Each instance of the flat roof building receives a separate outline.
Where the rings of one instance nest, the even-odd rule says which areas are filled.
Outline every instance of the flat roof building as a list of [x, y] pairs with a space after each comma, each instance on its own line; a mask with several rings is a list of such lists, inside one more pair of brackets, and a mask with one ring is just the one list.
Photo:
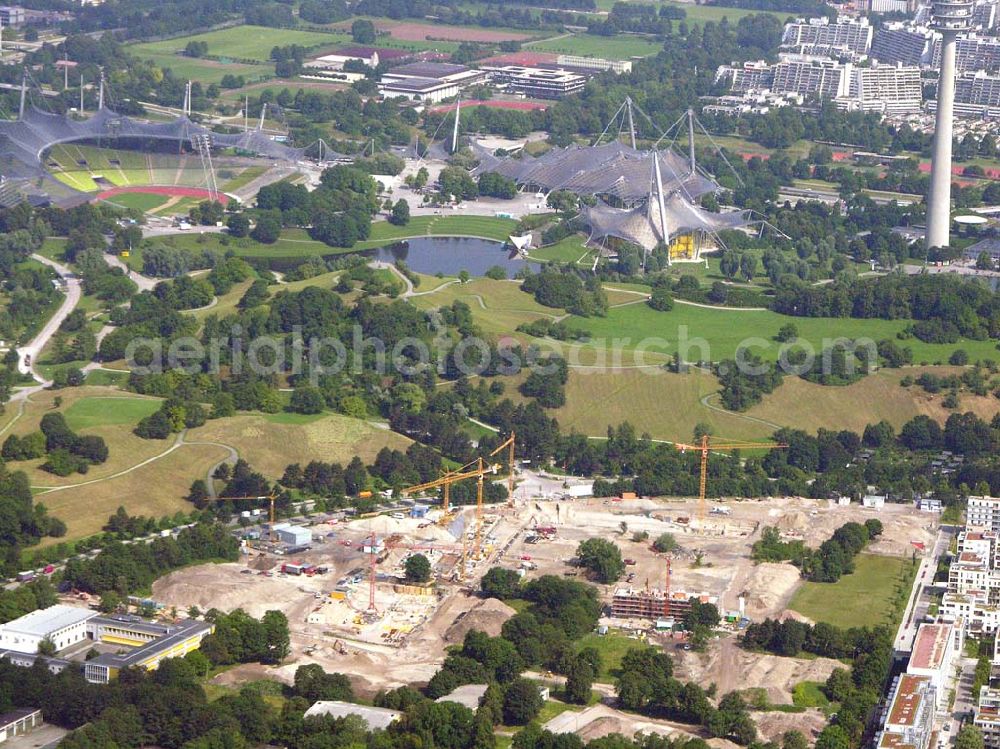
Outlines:
[[93, 640], [114, 644], [136, 646], [131, 652], [103, 654], [84, 663], [84, 678], [93, 683], [107, 683], [118, 675], [122, 669], [133, 667], [155, 670], [163, 659], [179, 657], [199, 648], [203, 638], [214, 631], [213, 623], [194, 620], [182, 620], [174, 625], [127, 618], [110, 618], [98, 617], [90, 622]]
[[583, 90], [588, 78], [582, 74], [560, 69], [553, 69], [515, 65], [504, 65], [502, 66], [488, 66], [483, 69], [488, 71], [494, 83], [510, 92], [534, 98], [551, 99], [558, 99]]
[[458, 687], [448, 694], [436, 699], [435, 702], [455, 702], [469, 708], [470, 710], [474, 711], [478, 709], [480, 702], [486, 692], [487, 688], [487, 684], [467, 684]]
[[0, 714], [0, 743], [4, 743], [9, 739], [26, 734], [36, 727], [41, 726], [43, 722], [42, 711], [37, 708], [21, 708]]
[[43, 609], [39, 609], [0, 626], [0, 650], [7, 650], [29, 654], [37, 653], [41, 643], [46, 640], [51, 641], [57, 650], [62, 650], [86, 639], [87, 635], [86, 622], [97, 616], [96, 612], [82, 608], [59, 604]]
[[954, 669], [955, 658], [961, 654], [964, 641], [964, 627], [960, 619], [956, 624], [946, 623], [922, 623], [918, 629], [906, 673], [929, 678], [936, 694], [939, 709], [946, 709], [948, 700], [947, 682]]
[[846, 17], [840, 17], [832, 24], [827, 17], [820, 18], [802, 19], [785, 25], [781, 44], [782, 48], [802, 54], [831, 56], [856, 61], [863, 59], [868, 55], [872, 43], [873, 29], [866, 18], [857, 19]]
[[370, 730], [385, 730], [402, 716], [401, 712], [385, 708], [375, 707], [340, 701], [317, 701], [305, 712], [304, 717], [329, 716], [336, 718], [355, 716], [360, 718], [366, 722]]
[[398, 66], [383, 74], [379, 84], [379, 93], [386, 98], [405, 98], [421, 101], [438, 102], [458, 95], [463, 89], [486, 81], [487, 76], [485, 72], [454, 64], [427, 62], [418, 62]]
[[896, 678], [893, 684], [881, 731], [876, 742], [878, 749], [927, 749], [933, 728], [936, 701], [933, 686], [929, 678], [910, 674], [902, 674]]

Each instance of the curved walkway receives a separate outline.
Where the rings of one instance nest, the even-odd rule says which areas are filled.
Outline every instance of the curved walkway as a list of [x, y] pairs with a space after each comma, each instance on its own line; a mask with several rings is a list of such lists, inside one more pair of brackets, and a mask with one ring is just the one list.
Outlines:
[[739, 418], [767, 426], [776, 430], [785, 428], [785, 425], [778, 424], [767, 420], [732, 411], [712, 404], [709, 400], [719, 394], [716, 392], [703, 396], [700, 400], [701, 405], [713, 411], [722, 413], [728, 416]]
[[[26, 398], [33, 393], [39, 391], [51, 383], [34, 369], [41, 351], [58, 330], [62, 323], [77, 305], [82, 295], [81, 281], [66, 266], [37, 254], [32, 254], [32, 258], [54, 269], [65, 284], [66, 290], [65, 298], [58, 309], [28, 344], [18, 348], [19, 359], [18, 368], [22, 374], [30, 374], [39, 385], [22, 389], [12, 395], [11, 400]], [[31, 365], [25, 362], [30, 355]]]

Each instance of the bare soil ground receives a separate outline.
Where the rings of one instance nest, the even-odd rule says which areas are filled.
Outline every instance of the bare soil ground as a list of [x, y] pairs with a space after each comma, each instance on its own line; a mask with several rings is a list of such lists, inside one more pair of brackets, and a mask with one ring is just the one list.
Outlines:
[[678, 650], [673, 654], [678, 678], [687, 681], [693, 681], [703, 686], [713, 683], [717, 685], [719, 695], [736, 690], [761, 688], [765, 690], [771, 704], [792, 704], [792, 688], [802, 681], [825, 681], [835, 668], [844, 668], [844, 664], [832, 659], [821, 658], [811, 659], [790, 658], [766, 654], [748, 652], [739, 647], [735, 634], [713, 640], [706, 653]]
[[[284, 557], [252, 557], [253, 573], [243, 573], [241, 564], [199, 566], [175, 572], [154, 584], [153, 596], [169, 606], [230, 609], [241, 607], [257, 617], [268, 609], [281, 609], [288, 616], [292, 632], [292, 655], [282, 667], [265, 669], [268, 676], [289, 682], [299, 664], [315, 662], [351, 677], [360, 694], [370, 695], [381, 689], [426, 681], [440, 668], [447, 646], [458, 643], [472, 627], [496, 634], [514, 610], [500, 602], [475, 597], [479, 577], [492, 566], [527, 567], [527, 579], [546, 574], [582, 577], [582, 571], [570, 564], [580, 541], [597, 536], [615, 541], [632, 564], [627, 567], [633, 586], [663, 586], [667, 559], [652, 549], [651, 542], [663, 532], [673, 533], [682, 548], [672, 561], [671, 588], [719, 595], [722, 610], [736, 610], [742, 597], [750, 618], [781, 616], [799, 583], [798, 570], [787, 564], [753, 564], [749, 551], [764, 525], [777, 525], [782, 531], [815, 547], [846, 521], [878, 517], [885, 526], [884, 538], [871, 548], [875, 553], [908, 554], [912, 541], [930, 542], [933, 517], [896, 504], [877, 512], [797, 498], [714, 503], [731, 511], [729, 516], [710, 515], [699, 525], [694, 502], [634, 500], [527, 501], [515, 509], [488, 507], [483, 531], [485, 559], [470, 566], [466, 580], [456, 581], [463, 538], [471, 553], [475, 510], [466, 508], [459, 522], [447, 528], [410, 519], [374, 518], [349, 523], [313, 525], [314, 545], [300, 560], [330, 566], [329, 574], [310, 578], [275, 574]], [[715, 641], [706, 655], [674, 650], [680, 677], [719, 685], [719, 693], [756, 686], [765, 688], [773, 703], [790, 704], [792, 686], [803, 680], [823, 681], [838, 663], [826, 659], [798, 660], [742, 652], [732, 635]], [[435, 596], [419, 598], [394, 587], [410, 544], [421, 549], [441, 573]], [[361, 553], [361, 542], [371, 534], [397, 539], [386, 561], [377, 568], [376, 604], [380, 617], [367, 617], [370, 556]], [[527, 543], [528, 530], [537, 525], [554, 525], [557, 534], [551, 540]], [[329, 592], [346, 582], [349, 592], [346, 603], [330, 600]], [[782, 725], [780, 714], [766, 713], [760, 719], [764, 725]], [[648, 532], [648, 540], [632, 541], [636, 531]], [[613, 586], [598, 586], [607, 601]], [[813, 718], [799, 713], [793, 717], [812, 724]], [[255, 574], [270, 568], [274, 577]]]

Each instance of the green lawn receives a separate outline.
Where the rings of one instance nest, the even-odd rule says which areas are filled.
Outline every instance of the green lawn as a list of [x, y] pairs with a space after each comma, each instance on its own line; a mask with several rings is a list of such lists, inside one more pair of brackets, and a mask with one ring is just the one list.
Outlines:
[[574, 35], [526, 44], [525, 48], [533, 52], [543, 52], [567, 54], [610, 59], [626, 59], [634, 57], [644, 57], [656, 54], [663, 48], [662, 43], [654, 39], [636, 35], [622, 35], [608, 37], [586, 34], [574, 34]]
[[294, 29], [275, 28], [247, 25], [243, 25], [199, 34], [174, 38], [167, 40], [133, 45], [131, 49], [137, 56], [144, 57], [150, 54], [159, 55], [179, 55], [190, 41], [205, 42], [208, 46], [208, 55], [215, 57], [252, 60], [268, 64], [271, 50], [276, 46], [296, 45], [307, 48], [336, 47], [351, 39], [347, 33], [323, 33]]
[[122, 193], [107, 199], [106, 202], [127, 208], [147, 212], [153, 211], [161, 207], [170, 200], [170, 196], [147, 193]]
[[422, 216], [413, 218], [404, 226], [396, 226], [384, 221], [373, 223], [370, 239], [357, 244], [356, 249], [379, 247], [402, 239], [421, 236], [470, 236], [502, 241], [506, 241], [518, 223], [511, 219], [482, 216], [455, 216]]
[[86, 376], [85, 384], [89, 386], [120, 386], [126, 384], [128, 377], [128, 373], [101, 369], [95, 369], [88, 372]]
[[71, 429], [76, 430], [116, 424], [135, 424], [144, 417], [158, 410], [161, 404], [158, 399], [114, 397], [88, 397], [74, 402], [65, 411], [66, 420]]
[[43, 242], [37, 253], [38, 254], [51, 260], [62, 261], [65, 250], [66, 239], [59, 237], [48, 237]]
[[593, 647], [601, 654], [601, 670], [597, 677], [598, 682], [612, 682], [624, 656], [629, 650], [644, 647], [645, 643], [614, 631], [610, 631], [604, 636], [594, 633], [588, 634], [576, 641], [575, 646], [577, 651], [587, 647]]
[[231, 192], [245, 186], [265, 173], [269, 168], [265, 166], [253, 166], [245, 169], [239, 174], [234, 177], [223, 184], [221, 188], [223, 192]]
[[894, 605], [894, 599], [908, 595], [912, 581], [913, 567], [907, 558], [861, 554], [856, 558], [855, 573], [845, 576], [835, 583], [822, 583], [804, 582], [793, 597], [788, 607], [815, 621], [823, 621], [843, 628], [889, 624], [894, 626], [901, 615]]
[[[629, 341], [622, 348], [631, 349], [644, 339], [659, 338], [666, 342], [649, 346], [649, 352], [677, 353], [679, 339], [688, 341], [686, 361], [710, 360], [715, 362], [733, 357], [739, 345], [750, 344], [750, 351], [765, 360], [776, 361], [780, 345], [773, 339], [782, 325], [793, 323], [798, 329], [799, 339], [812, 344], [818, 356], [825, 344], [840, 337], [897, 340], [896, 335], [912, 322], [907, 320], [790, 317], [767, 310], [756, 311], [709, 308], [677, 303], [671, 312], [658, 312], [641, 303], [610, 310], [606, 318], [574, 318], [569, 319], [571, 325], [585, 329], [593, 336], [609, 343], [615, 338], [627, 337]], [[960, 348], [966, 350], [971, 360], [997, 357], [996, 344], [991, 341], [961, 340], [954, 344], [929, 344], [913, 338], [898, 343], [912, 349], [915, 363], [946, 362], [953, 351]]]
[[715, 5], [701, 5], [684, 2], [676, 2], [672, 0], [667, 0], [662, 4], [680, 8], [684, 11], [689, 24], [701, 24], [707, 21], [718, 22], [727, 17], [729, 21], [734, 26], [741, 18], [758, 13], [768, 13], [783, 21], [795, 16], [795, 14], [777, 11], [760, 11], [726, 7]]
[[531, 259], [547, 262], [572, 263], [578, 262], [589, 267], [593, 260], [594, 249], [586, 246], [586, 238], [580, 234], [574, 234], [552, 245], [535, 249], [531, 249], [528, 253]]
[[818, 708], [828, 715], [838, 710], [840, 704], [831, 702], [823, 691], [823, 683], [812, 681], [803, 681], [794, 686], [792, 692], [793, 703], [796, 707], [805, 708]]

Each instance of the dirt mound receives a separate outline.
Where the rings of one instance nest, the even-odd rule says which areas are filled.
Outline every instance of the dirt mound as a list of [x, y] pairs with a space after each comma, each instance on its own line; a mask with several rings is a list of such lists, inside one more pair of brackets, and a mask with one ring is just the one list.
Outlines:
[[627, 727], [626, 722], [616, 717], [606, 716], [595, 719], [578, 731], [577, 734], [584, 742], [587, 742], [613, 734], [625, 734]]
[[809, 524], [808, 517], [804, 512], [794, 511], [784, 514], [777, 522], [777, 527], [782, 531], [789, 532], [787, 531], [801, 532], [807, 529]]
[[482, 631], [491, 636], [498, 636], [501, 631], [502, 624], [516, 613], [515, 609], [494, 598], [490, 598], [481, 602], [465, 613], [459, 616], [447, 629], [444, 636], [445, 641], [451, 644], [462, 642], [469, 631], [476, 630]]
[[782, 609], [800, 579], [800, 571], [792, 565], [783, 563], [761, 563], [755, 567], [746, 587], [746, 597], [747, 613], [752, 618], [773, 615]]

